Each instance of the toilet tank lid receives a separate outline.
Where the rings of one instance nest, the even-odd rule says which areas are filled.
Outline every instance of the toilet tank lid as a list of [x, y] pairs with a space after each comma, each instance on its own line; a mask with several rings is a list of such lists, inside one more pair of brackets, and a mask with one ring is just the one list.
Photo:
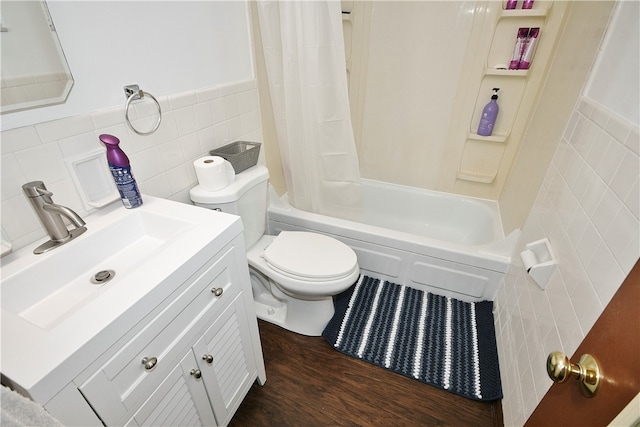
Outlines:
[[219, 190], [211, 192], [203, 190], [198, 184], [190, 190], [190, 197], [193, 202], [207, 204], [212, 204], [227, 203], [236, 201], [250, 189], [256, 185], [267, 180], [269, 176], [268, 169], [264, 166], [255, 166], [235, 175], [235, 180], [227, 186]]

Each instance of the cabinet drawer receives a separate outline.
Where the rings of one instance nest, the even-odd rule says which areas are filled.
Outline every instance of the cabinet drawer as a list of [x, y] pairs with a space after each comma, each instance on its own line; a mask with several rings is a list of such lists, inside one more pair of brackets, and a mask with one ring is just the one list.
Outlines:
[[[108, 424], [117, 424], [149, 394], [151, 389], [157, 386], [175, 366], [176, 361], [195, 340], [200, 329], [208, 322], [213, 321], [227, 305], [226, 301], [232, 301], [239, 293], [239, 286], [232, 285], [239, 282], [238, 272], [235, 268], [234, 254], [232, 249], [217, 259], [215, 263], [192, 280], [191, 284], [181, 287], [181, 291], [171, 295], [163, 304], [167, 304], [165, 308], [136, 334], [133, 338], [102, 366], [100, 370], [80, 387], [81, 391], [102, 419]], [[153, 358], [157, 361], [151, 369], [142, 362], [145, 357], [150, 362]], [[211, 289], [222, 289], [223, 293], [218, 297]]]

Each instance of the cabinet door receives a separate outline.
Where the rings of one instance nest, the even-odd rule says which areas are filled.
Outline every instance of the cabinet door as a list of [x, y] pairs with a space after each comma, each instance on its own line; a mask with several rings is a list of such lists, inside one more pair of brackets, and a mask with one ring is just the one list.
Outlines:
[[198, 368], [194, 354], [190, 350], [186, 354], [134, 415], [127, 425], [148, 426], [213, 426], [217, 424], [203, 384], [203, 380], [197, 373]]
[[193, 348], [209, 398], [219, 424], [224, 426], [228, 423], [249, 390], [256, 376], [256, 369], [248, 323], [242, 296], [241, 294], [229, 306], [196, 343]]

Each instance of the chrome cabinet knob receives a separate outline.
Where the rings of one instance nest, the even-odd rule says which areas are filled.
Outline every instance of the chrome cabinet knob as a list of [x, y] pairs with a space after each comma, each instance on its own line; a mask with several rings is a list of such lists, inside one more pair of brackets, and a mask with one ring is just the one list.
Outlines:
[[211, 291], [217, 298], [223, 294], [223, 288], [212, 288]]
[[145, 357], [142, 359], [142, 363], [144, 366], [145, 370], [149, 371], [154, 369], [157, 364], [157, 358], [155, 357], [147, 358], [149, 357]]
[[207, 362], [205, 363], [212, 364], [213, 360], [213, 356], [210, 354], [204, 354], [202, 357], [203, 360]]
[[190, 373], [194, 378], [199, 379], [200, 379], [202, 375], [200, 370], [198, 369], [192, 369], [190, 372]]

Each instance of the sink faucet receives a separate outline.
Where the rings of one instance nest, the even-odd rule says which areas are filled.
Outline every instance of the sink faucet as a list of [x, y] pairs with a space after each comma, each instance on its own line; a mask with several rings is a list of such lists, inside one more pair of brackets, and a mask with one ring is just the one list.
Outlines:
[[[54, 194], [47, 190], [42, 181], [32, 181], [22, 186], [25, 195], [30, 202], [41, 223], [51, 238], [52, 239], [37, 247], [33, 252], [39, 254], [46, 252], [70, 241], [86, 231], [85, 223], [79, 215], [69, 208], [54, 203], [51, 197]], [[71, 230], [68, 229], [64, 221], [63, 217], [67, 218], [75, 227]]]

